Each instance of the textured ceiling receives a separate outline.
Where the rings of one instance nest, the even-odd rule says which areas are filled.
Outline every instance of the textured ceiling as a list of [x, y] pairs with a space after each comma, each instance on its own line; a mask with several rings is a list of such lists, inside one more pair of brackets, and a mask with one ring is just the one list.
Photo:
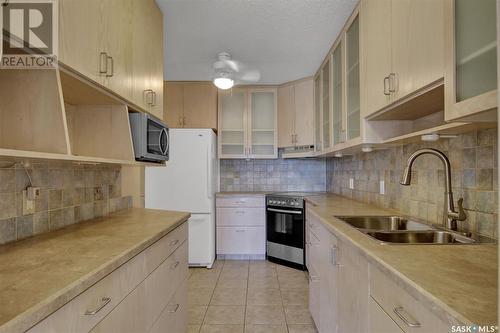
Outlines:
[[340, 30], [356, 5], [357, 0], [156, 0], [164, 15], [165, 80], [211, 80], [213, 76], [212, 66], [218, 52], [225, 51], [230, 52], [235, 60], [243, 61], [249, 67], [261, 70], [261, 84], [277, 84], [301, 78], [314, 74]]

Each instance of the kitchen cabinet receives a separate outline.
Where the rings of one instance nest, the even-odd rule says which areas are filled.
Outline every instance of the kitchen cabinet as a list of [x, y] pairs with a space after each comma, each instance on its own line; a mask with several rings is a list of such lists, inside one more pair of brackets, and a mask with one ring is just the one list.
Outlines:
[[310, 146], [314, 145], [313, 112], [313, 79], [307, 79], [301, 81], [285, 85], [278, 88], [278, 147], [306, 146]]
[[330, 102], [330, 87], [331, 77], [330, 60], [328, 59], [321, 69], [321, 96], [322, 130], [322, 149], [327, 149], [332, 145], [331, 140], [330, 122], [331, 118], [331, 111], [332, 113]]
[[388, 105], [439, 82], [444, 76], [444, 0], [425, 0], [421, 1], [401, 0], [362, 0], [361, 5], [361, 24], [363, 33], [362, 44], [362, 54], [363, 70], [361, 71], [363, 86], [362, 94], [365, 99], [363, 115], [369, 116], [387, 107]]
[[447, 121], [457, 120], [497, 121], [497, 48], [496, 1], [490, 0], [475, 2], [460, 0], [445, 0], [446, 45], [445, 106], [445, 117]]
[[345, 35], [346, 55], [346, 59], [345, 63], [346, 69], [345, 79], [346, 95], [346, 100], [345, 117], [346, 125], [345, 132], [347, 141], [354, 139], [360, 136], [360, 124], [361, 120], [360, 111], [360, 77], [359, 54], [359, 17], [355, 17], [348, 28]]
[[218, 258], [237, 259], [247, 258], [256, 259], [264, 259], [266, 251], [266, 230], [265, 195], [249, 196], [236, 195], [228, 197], [218, 197], [216, 201], [217, 254]]
[[[171, 330], [170, 322], [175, 322], [178, 329], [172, 332], [185, 332], [187, 321], [186, 315], [187, 307], [187, 291], [185, 287], [188, 273], [187, 223], [185, 222], [143, 251], [122, 265], [98, 282], [70, 301], [26, 332], [32, 333], [39, 332], [147, 332], [153, 327], [158, 331]], [[169, 321], [162, 320], [166, 310], [171, 317]]]
[[219, 158], [277, 158], [277, 90], [274, 88], [235, 88], [228, 91], [219, 91], [218, 103], [219, 139]]
[[314, 77], [314, 127], [315, 149], [316, 152], [321, 152], [322, 148], [322, 137], [321, 114], [321, 75], [319, 74]]
[[343, 94], [343, 84], [342, 57], [343, 45], [340, 41], [332, 54], [332, 68], [333, 72], [332, 77], [332, 129], [333, 143], [334, 145], [345, 141], [345, 134], [343, 110], [343, 105], [344, 101]]
[[153, 0], [140, 1], [124, 0], [92, 0], [88, 1], [70, 0], [60, 0], [59, 5], [60, 23], [59, 27], [60, 61], [63, 65], [108, 89], [125, 100], [162, 119], [163, 101], [163, 20], [161, 12]]
[[217, 88], [210, 82], [181, 82], [165, 81], [165, 102], [164, 119], [171, 128], [208, 128], [217, 129]]

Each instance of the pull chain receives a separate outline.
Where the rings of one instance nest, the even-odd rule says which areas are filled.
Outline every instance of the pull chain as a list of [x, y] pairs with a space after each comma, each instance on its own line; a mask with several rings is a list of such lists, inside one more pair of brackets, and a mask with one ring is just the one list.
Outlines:
[[9, 3], [9, 0], [4, 0], [4, 3], [3, 1], [2, 6], [6, 7]]

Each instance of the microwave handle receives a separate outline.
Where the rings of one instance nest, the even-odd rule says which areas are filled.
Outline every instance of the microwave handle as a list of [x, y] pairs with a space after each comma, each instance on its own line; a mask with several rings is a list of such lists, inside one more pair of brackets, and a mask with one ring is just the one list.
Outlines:
[[[161, 132], [158, 138], [159, 140], [158, 144], [159, 146], [160, 152], [161, 150], [162, 155], [166, 155], [168, 148], [168, 136], [167, 132], [165, 128], [162, 128]], [[162, 135], [165, 135], [167, 138], [167, 147], [165, 149], [167, 150], [163, 150], [161, 141]]]

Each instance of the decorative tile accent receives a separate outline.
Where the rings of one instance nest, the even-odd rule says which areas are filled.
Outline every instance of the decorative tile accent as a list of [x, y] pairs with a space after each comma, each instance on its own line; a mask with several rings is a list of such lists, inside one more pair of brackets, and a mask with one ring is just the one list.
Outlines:
[[[10, 242], [46, 232], [96, 217], [103, 216], [115, 211], [131, 207], [132, 203], [131, 197], [122, 197], [121, 190], [121, 168], [117, 166], [83, 166], [65, 162], [55, 161], [32, 161], [32, 166], [26, 170], [20, 163], [12, 167], [0, 169], [0, 244]], [[35, 202], [35, 214], [23, 216], [22, 209], [22, 191], [30, 185], [30, 181], [33, 186], [41, 188], [41, 195]], [[99, 189], [99, 194], [95, 195], [95, 188]]]
[[[452, 169], [452, 183], [455, 200], [464, 197], [464, 207], [468, 216], [467, 222], [458, 222], [462, 228], [491, 237], [497, 238], [498, 191], [497, 128], [464, 133], [453, 139], [443, 140], [433, 143], [415, 143], [384, 150], [377, 150], [371, 153], [362, 153], [341, 158], [328, 158], [327, 163], [327, 191], [386, 208], [396, 208], [403, 214], [442, 224], [444, 213], [444, 172], [441, 162], [433, 156], [421, 156], [414, 162], [411, 186], [407, 187], [399, 185], [399, 178], [410, 154], [416, 150], [424, 147], [440, 149], [448, 156]], [[379, 194], [379, 180], [385, 180], [385, 195]], [[349, 177], [354, 179], [355, 190], [348, 189]]]

